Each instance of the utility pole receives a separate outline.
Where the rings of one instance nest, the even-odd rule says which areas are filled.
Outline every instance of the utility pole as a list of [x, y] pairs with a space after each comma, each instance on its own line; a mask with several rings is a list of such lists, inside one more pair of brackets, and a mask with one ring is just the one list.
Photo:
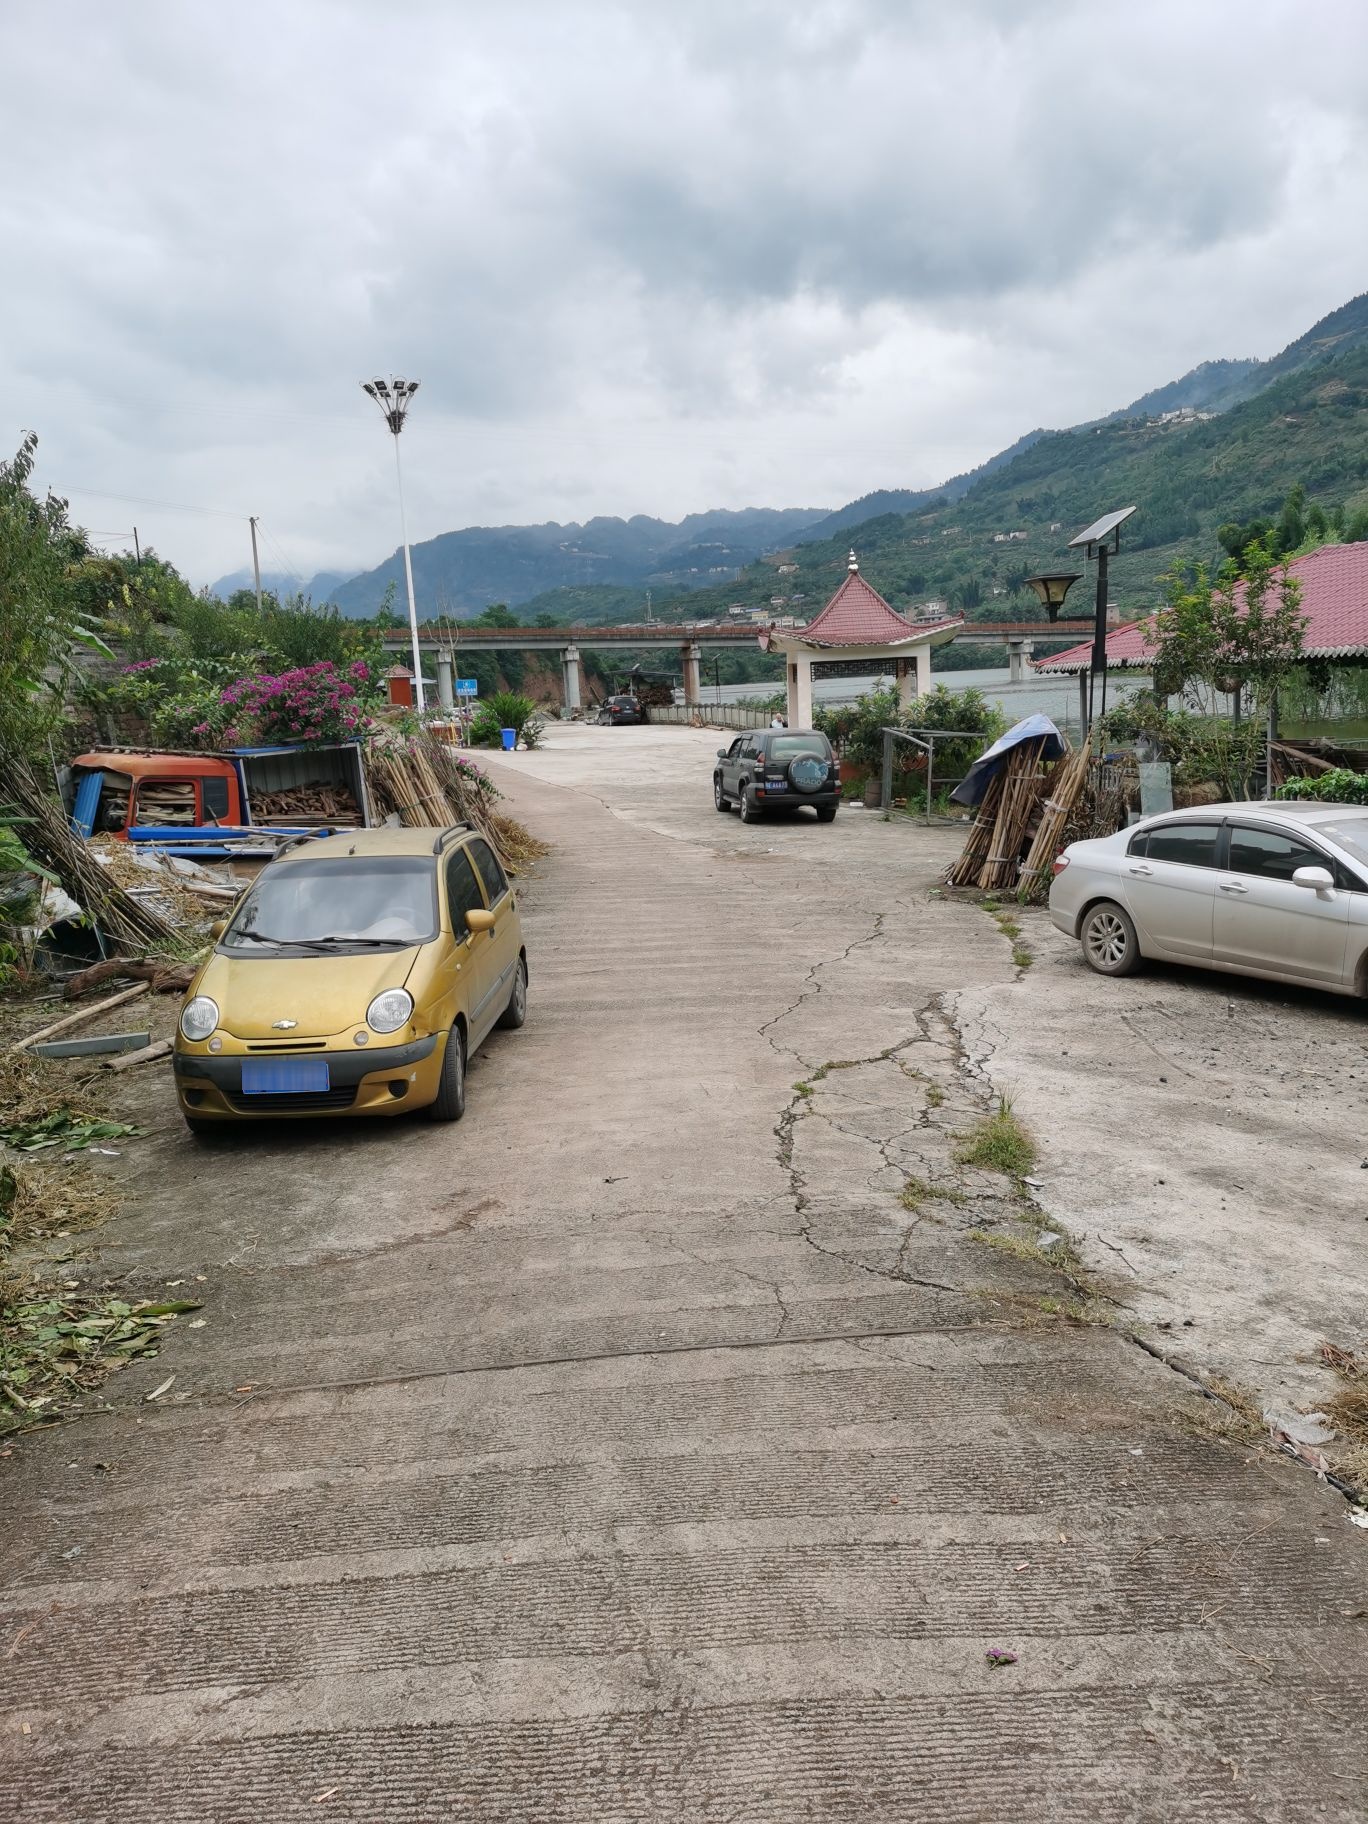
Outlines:
[[257, 533], [257, 518], [253, 515], [249, 520], [251, 538], [256, 607], [259, 618], [262, 612], [262, 592]]
[[135, 548], [135, 559], [140, 569], [141, 563], [141, 555], [138, 532], [136, 526], [132, 528]]
[[401, 532], [409, 616], [416, 706], [421, 715], [425, 707], [424, 689], [412, 569], [403, 492], [399, 439], [407, 413], [420, 382], [400, 378], [387, 383], [382, 377], [362, 383], [363, 390], [378, 403], [394, 441], [401, 524]]

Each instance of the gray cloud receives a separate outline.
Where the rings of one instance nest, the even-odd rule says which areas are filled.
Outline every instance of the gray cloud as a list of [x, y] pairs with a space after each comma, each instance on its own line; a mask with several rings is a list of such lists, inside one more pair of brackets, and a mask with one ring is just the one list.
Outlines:
[[[58, 25], [40, 8], [0, 26], [10, 79], [10, 141], [28, 148], [30, 177], [0, 195], [0, 224], [17, 278], [0, 292], [0, 441], [36, 427], [45, 473], [92, 526], [119, 530], [136, 509], [80, 495], [79, 487], [261, 515], [293, 569], [368, 564], [394, 546], [396, 519], [385, 435], [355, 383], [371, 371], [410, 371], [425, 383], [404, 441], [416, 537], [470, 521], [685, 511], [714, 504], [835, 504], [878, 485], [922, 485], [981, 459], [1034, 423], [1065, 423], [1106, 409], [1211, 355], [1271, 352], [1364, 284], [1357, 220], [1368, 167], [1368, 12], [1346, 0], [1308, 16], [1290, 3], [1156, 4], [1120, 16], [1110, 4], [835, 0], [795, 7], [759, 0], [644, 5], [538, 0], [496, 16], [487, 6], [299, 0], [289, 8], [158, 0], [123, 9], [73, 0]], [[241, 562], [244, 530], [231, 519], [138, 508], [139, 528], [201, 579]]]

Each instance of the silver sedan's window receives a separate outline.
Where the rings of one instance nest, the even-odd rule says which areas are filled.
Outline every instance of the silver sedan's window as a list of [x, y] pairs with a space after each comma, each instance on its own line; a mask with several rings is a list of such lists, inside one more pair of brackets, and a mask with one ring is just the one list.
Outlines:
[[1327, 859], [1324, 852], [1294, 837], [1262, 829], [1232, 826], [1230, 830], [1228, 867], [1231, 872], [1291, 882], [1296, 869], [1309, 866], [1325, 866]]
[[1149, 860], [1157, 860], [1197, 867], [1215, 868], [1219, 825], [1205, 823], [1163, 825], [1150, 830], [1146, 853]]

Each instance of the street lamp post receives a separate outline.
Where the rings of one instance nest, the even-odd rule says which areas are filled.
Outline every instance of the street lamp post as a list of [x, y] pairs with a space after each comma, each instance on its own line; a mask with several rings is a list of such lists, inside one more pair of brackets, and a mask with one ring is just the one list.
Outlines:
[[1090, 731], [1095, 719], [1094, 699], [1098, 675], [1102, 676], [1101, 713], [1105, 715], [1107, 666], [1106, 657], [1106, 617], [1108, 593], [1108, 559], [1119, 552], [1120, 527], [1136, 510], [1135, 505], [1105, 515], [1069, 541], [1069, 549], [1084, 547], [1086, 559], [1097, 559], [1098, 571], [1095, 607], [1094, 639], [1090, 665], [1088, 696], [1088, 727]]
[[425, 707], [425, 698], [412, 569], [403, 492], [399, 438], [419, 382], [399, 378], [388, 382], [381, 378], [361, 383], [364, 391], [379, 405], [388, 427], [393, 435], [401, 521], [401, 529], [411, 640], [416, 706], [421, 715]]

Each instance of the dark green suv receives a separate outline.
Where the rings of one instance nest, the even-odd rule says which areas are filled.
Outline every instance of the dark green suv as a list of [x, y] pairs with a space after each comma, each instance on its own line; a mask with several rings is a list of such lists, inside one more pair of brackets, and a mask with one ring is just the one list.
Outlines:
[[739, 735], [729, 748], [719, 749], [714, 774], [715, 809], [723, 813], [738, 804], [742, 821], [748, 823], [773, 810], [793, 811], [807, 805], [815, 809], [819, 821], [832, 822], [840, 801], [839, 769], [826, 736], [816, 731], [775, 728]]

